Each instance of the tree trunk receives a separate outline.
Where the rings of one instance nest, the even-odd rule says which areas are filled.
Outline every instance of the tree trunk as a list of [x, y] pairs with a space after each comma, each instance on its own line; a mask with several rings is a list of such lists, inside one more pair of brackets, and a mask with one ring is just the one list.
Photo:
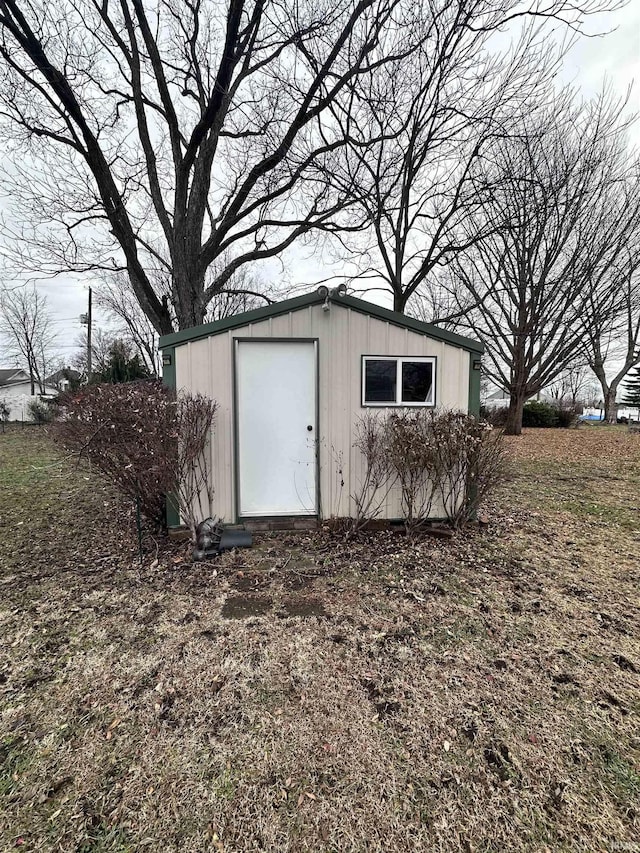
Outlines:
[[394, 293], [394, 303], [393, 310], [399, 313], [404, 313], [406, 305], [407, 299], [405, 294], [396, 290]]
[[505, 423], [505, 434], [517, 436], [521, 434], [522, 430], [523, 410], [526, 399], [525, 394], [519, 390], [517, 391], [512, 391], [510, 395], [510, 400]]
[[204, 292], [204, 272], [199, 273], [194, 269], [195, 265], [186, 265], [182, 271], [174, 266], [173, 277], [173, 291], [177, 298], [175, 308], [179, 331], [201, 325], [202, 325], [207, 308], [202, 305]]
[[610, 386], [604, 395], [604, 402], [605, 412], [604, 419], [607, 424], [616, 424], [617, 420], [617, 411], [615, 402], [617, 389], [615, 386]]
[[34, 362], [32, 352], [30, 346], [29, 348], [27, 357], [28, 359], [28, 365], [30, 381], [30, 392], [31, 396], [35, 396], [35, 373]]
[[175, 331], [169, 309], [167, 297], [163, 295], [162, 299], [155, 299], [156, 305], [152, 304], [147, 297], [144, 284], [141, 277], [133, 267], [129, 266], [127, 272], [134, 294], [144, 313], [148, 317], [156, 332], [160, 335], [170, 334]]
[[512, 370], [508, 389], [510, 393], [510, 400], [505, 423], [505, 435], [519, 436], [522, 431], [523, 410], [527, 397], [527, 382], [528, 378], [524, 347], [525, 337], [523, 331], [526, 325], [526, 319], [521, 306], [518, 330], [515, 334], [514, 341]]

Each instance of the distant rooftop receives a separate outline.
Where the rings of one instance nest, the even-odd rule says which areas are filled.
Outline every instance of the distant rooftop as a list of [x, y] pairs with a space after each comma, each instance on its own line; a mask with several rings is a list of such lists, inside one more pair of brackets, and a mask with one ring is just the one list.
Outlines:
[[20, 368], [11, 368], [9, 369], [0, 369], [0, 386], [12, 384], [18, 382], [29, 381], [29, 376], [25, 371]]

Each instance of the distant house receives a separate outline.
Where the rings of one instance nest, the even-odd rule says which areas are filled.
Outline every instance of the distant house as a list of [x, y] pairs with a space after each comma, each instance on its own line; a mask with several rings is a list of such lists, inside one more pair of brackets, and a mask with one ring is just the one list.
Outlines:
[[69, 367], [65, 367], [46, 377], [45, 384], [56, 388], [60, 392], [64, 392], [72, 389], [80, 383], [82, 376], [78, 371], [74, 370]]
[[510, 396], [504, 389], [496, 389], [482, 399], [482, 405], [487, 409], [493, 410], [508, 407], [510, 403]]
[[39, 394], [39, 387], [35, 395], [31, 395], [31, 380], [29, 375], [26, 371], [16, 368], [0, 369], [0, 401], [6, 404], [9, 408], [9, 421], [28, 421], [32, 420], [28, 407], [30, 402], [35, 399], [45, 399], [49, 396], [55, 396], [59, 390], [53, 385], [45, 384], [45, 395]]
[[30, 381], [29, 375], [24, 370], [17, 368], [10, 368], [8, 369], [0, 369], [0, 386], [4, 386], [16, 382]]
[[[497, 389], [482, 398], [482, 404], [486, 409], [493, 410], [504, 408], [508, 408], [510, 404], [510, 396], [508, 392], [503, 389]], [[562, 401], [556, 397], [550, 396], [548, 394], [540, 393], [539, 394], [528, 397], [526, 402], [536, 401], [546, 403], [555, 406], [560, 405]]]

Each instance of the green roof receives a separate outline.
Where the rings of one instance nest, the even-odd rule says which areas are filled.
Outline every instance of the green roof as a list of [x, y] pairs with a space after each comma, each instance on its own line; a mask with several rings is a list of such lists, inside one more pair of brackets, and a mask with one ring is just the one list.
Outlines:
[[[208, 337], [317, 304], [322, 304], [326, 299], [315, 291], [312, 293], [274, 303], [257, 309], [160, 337], [159, 344], [160, 349], [172, 347]], [[483, 344], [479, 341], [456, 334], [405, 315], [348, 295], [342, 296], [329, 296], [330, 302], [378, 319], [469, 351], [481, 354], [484, 350]]]

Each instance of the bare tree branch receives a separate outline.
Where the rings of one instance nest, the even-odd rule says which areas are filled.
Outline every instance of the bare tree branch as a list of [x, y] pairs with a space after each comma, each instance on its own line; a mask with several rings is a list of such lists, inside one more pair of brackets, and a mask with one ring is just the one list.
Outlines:
[[13, 355], [22, 363], [29, 374], [31, 383], [31, 394], [34, 395], [36, 383], [40, 394], [45, 394], [45, 378], [51, 370], [55, 355], [54, 350], [55, 334], [52, 328], [51, 316], [48, 310], [46, 296], [41, 295], [35, 285], [16, 288], [3, 288], [0, 292], [0, 335], [4, 338], [6, 349], [9, 355]]
[[640, 201], [636, 164], [627, 152], [622, 105], [605, 94], [583, 107], [565, 93], [546, 114], [523, 120], [521, 135], [496, 142], [482, 159], [487, 181], [493, 187], [490, 200], [463, 225], [463, 233], [487, 232], [471, 249], [455, 258], [448, 280], [451, 300], [463, 297], [466, 314], [457, 324], [482, 336], [487, 344], [487, 374], [512, 397], [506, 426], [510, 433], [520, 433], [524, 401], [551, 383], [586, 350], [589, 335], [599, 336], [597, 329], [608, 328], [622, 303], [616, 269], [637, 269]]
[[[484, 53], [479, 63], [473, 53], [490, 35], [516, 17], [555, 20], [578, 30], [589, 13], [608, 7], [607, 0], [549, 0], [528, 5], [513, 0], [437, 0], [424, 6], [408, 0], [344, 0], [316, 3], [293, 0], [192, 0], [186, 3], [144, 0], [0, 0], [0, 130], [11, 150], [2, 172], [14, 200], [13, 223], [5, 224], [5, 255], [24, 270], [125, 269], [139, 304], [159, 334], [201, 323], [211, 302], [237, 270], [275, 256], [316, 229], [353, 235], [369, 210], [359, 179], [384, 177], [385, 163], [406, 174], [398, 206], [384, 184], [371, 196], [382, 216], [378, 244], [383, 245], [387, 229], [424, 230], [431, 216], [439, 223], [432, 250], [400, 237], [393, 251], [410, 259], [413, 271], [401, 286], [414, 293], [431, 268], [460, 246], [450, 244], [458, 208], [479, 203], [477, 186], [471, 192], [467, 172], [439, 176], [437, 193], [424, 196], [419, 215], [410, 199], [426, 190], [412, 180], [437, 154], [442, 165], [460, 154], [470, 169], [493, 120], [480, 101], [505, 85]], [[412, 68], [422, 130], [408, 118], [391, 120], [395, 95]], [[383, 138], [403, 135], [410, 141], [406, 161], [378, 157], [375, 147]], [[467, 74], [476, 66], [487, 78], [475, 87], [473, 99], [465, 96]], [[158, 265], [170, 271], [169, 294], [156, 290]], [[358, 166], [333, 180], [347, 148]], [[465, 127], [486, 128], [467, 144]], [[398, 278], [398, 266], [389, 260], [388, 274]], [[528, 59], [517, 67], [522, 78]]]

